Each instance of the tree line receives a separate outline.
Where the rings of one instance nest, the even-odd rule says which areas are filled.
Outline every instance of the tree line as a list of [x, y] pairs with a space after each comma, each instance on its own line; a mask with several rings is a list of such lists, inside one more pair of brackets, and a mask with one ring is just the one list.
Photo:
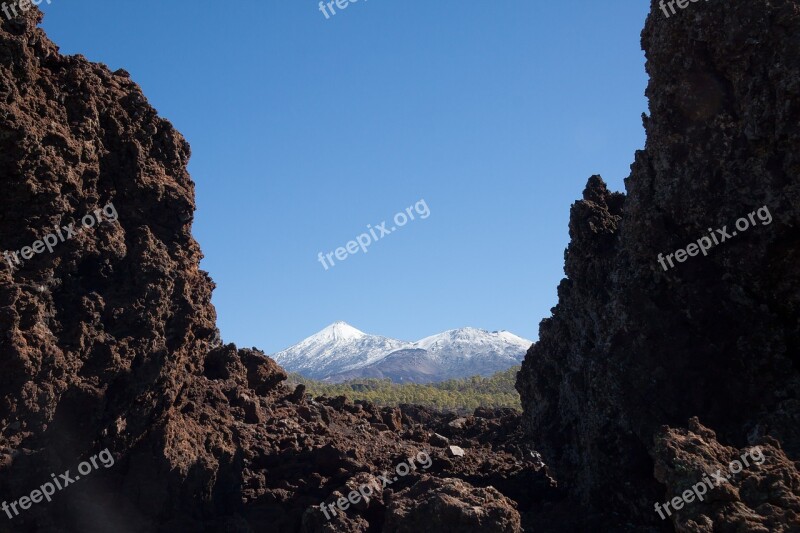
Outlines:
[[295, 373], [289, 375], [289, 385], [304, 384], [308, 393], [314, 396], [326, 396], [330, 397], [345, 396], [352, 400], [366, 400], [380, 406], [396, 406], [402, 403], [420, 405], [442, 411], [467, 412], [479, 407], [497, 408], [504, 407], [521, 410], [520, 398], [514, 386], [520, 366], [516, 366], [487, 377], [477, 376], [428, 384], [406, 383], [394, 383], [389, 379], [366, 378], [350, 380], [339, 383], [328, 383], [305, 378]]

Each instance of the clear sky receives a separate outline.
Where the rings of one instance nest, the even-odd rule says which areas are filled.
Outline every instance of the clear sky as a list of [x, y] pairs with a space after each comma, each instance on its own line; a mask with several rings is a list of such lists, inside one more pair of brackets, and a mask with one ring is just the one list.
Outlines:
[[[648, 2], [551, 1], [359, 0], [327, 20], [312, 0], [241, 0], [237, 2], [128, 0], [55, 0], [43, 5], [45, 30], [64, 52], [128, 70], [155, 108], [189, 139], [193, 153], [189, 169], [196, 184], [198, 210], [192, 232], [206, 254], [202, 264], [217, 283], [214, 300], [224, 341], [275, 353], [339, 319], [367, 332], [411, 341], [458, 326], [505, 329], [535, 341], [539, 323], [556, 303], [556, 287], [563, 274], [563, 254], [568, 241], [568, 208], [580, 196], [590, 174], [600, 174], [613, 189], [621, 191], [636, 149], [644, 147], [641, 113], [646, 112], [644, 58], [638, 38], [648, 9]], [[392, 216], [424, 198], [431, 216], [415, 220], [327, 270], [317, 260], [385, 220], [392, 228]]]

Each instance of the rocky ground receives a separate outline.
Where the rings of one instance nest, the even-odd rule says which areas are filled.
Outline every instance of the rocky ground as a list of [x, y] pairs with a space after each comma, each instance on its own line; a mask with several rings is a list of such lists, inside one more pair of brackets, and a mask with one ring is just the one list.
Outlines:
[[[647, 148], [638, 154], [624, 195], [608, 191], [599, 176], [591, 178], [583, 199], [572, 206], [571, 240], [555, 315], [542, 323], [541, 340], [529, 353], [518, 381], [525, 412], [479, 410], [464, 418], [414, 407], [382, 408], [338, 398], [315, 398], [285, 384], [286, 373], [260, 352], [221, 344], [210, 296], [215, 284], [198, 268], [202, 253], [191, 235], [195, 193], [187, 169], [189, 145], [150, 105], [125, 70], [111, 71], [80, 56], [63, 56], [36, 24], [41, 15], [34, 7], [23, 17], [0, 23], [0, 240], [6, 250], [18, 250], [112, 202], [119, 216], [12, 267], [0, 269], [0, 500], [12, 502], [105, 448], [116, 460], [10, 520], [0, 513], [0, 532], [256, 531], [305, 532], [426, 531], [799, 531], [800, 522], [798, 363], [799, 242], [798, 79], [800, 8], [795, 0], [756, 0], [738, 3], [712, 1], [694, 4], [682, 19], [661, 17], [656, 5], [642, 36], [651, 77]], [[769, 205], [775, 221], [665, 273], [655, 259], [763, 205]], [[719, 469], [757, 444], [766, 458], [709, 492], [709, 496], [660, 520], [652, 507], [680, 495], [709, 469]], [[424, 451], [431, 466], [410, 471], [328, 520], [320, 504], [331, 504]]]

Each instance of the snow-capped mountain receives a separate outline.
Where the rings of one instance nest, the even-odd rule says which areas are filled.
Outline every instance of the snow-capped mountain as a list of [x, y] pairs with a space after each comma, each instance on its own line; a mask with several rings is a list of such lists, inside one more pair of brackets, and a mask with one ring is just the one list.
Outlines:
[[506, 331], [489, 332], [481, 329], [468, 327], [449, 331], [428, 337], [414, 343], [414, 347], [426, 350], [431, 358], [448, 367], [476, 361], [506, 361], [510, 367], [520, 362], [531, 345], [531, 341], [524, 339]]
[[343, 322], [337, 322], [292, 347], [271, 356], [285, 368], [309, 378], [336, 381], [366, 377], [389, 378], [397, 382], [432, 382], [475, 375], [490, 375], [520, 363], [533, 342], [506, 331], [493, 332], [469, 327], [448, 331], [413, 342], [408, 342], [367, 334]]
[[313, 379], [323, 379], [333, 374], [350, 370], [371, 364], [383, 358], [391, 352], [410, 346], [410, 343], [379, 336], [366, 334], [342, 321], [334, 323], [297, 344], [272, 356], [278, 363], [288, 370]]

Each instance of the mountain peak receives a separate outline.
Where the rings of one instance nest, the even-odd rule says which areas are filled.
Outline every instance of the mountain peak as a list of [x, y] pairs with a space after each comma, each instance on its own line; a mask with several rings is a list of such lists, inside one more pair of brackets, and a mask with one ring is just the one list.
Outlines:
[[353, 367], [364, 366], [381, 359], [391, 352], [408, 347], [409, 343], [374, 335], [369, 335], [342, 321], [337, 321], [299, 343], [273, 355], [274, 359], [286, 369], [316, 379], [321, 379], [335, 373], [349, 370]]
[[433, 352], [451, 349], [462, 350], [466, 349], [467, 352], [478, 352], [488, 350], [486, 354], [493, 354], [492, 350], [496, 348], [502, 351], [521, 349], [525, 352], [532, 342], [505, 331], [495, 331], [491, 332], [484, 329], [469, 327], [449, 330], [420, 340], [415, 343], [415, 347], [421, 348]]
[[337, 321], [322, 330], [317, 335], [325, 338], [329, 340], [338, 341], [356, 340], [365, 336], [366, 334], [343, 321]]

